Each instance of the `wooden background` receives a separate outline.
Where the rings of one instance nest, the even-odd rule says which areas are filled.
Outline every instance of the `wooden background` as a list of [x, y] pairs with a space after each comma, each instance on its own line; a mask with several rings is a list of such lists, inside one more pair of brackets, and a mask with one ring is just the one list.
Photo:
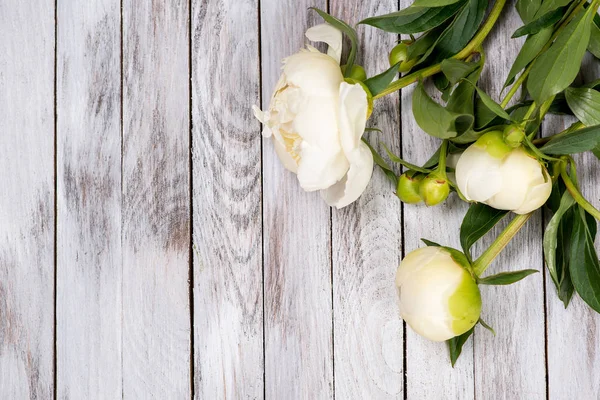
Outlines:
[[[403, 254], [418, 247], [421, 236], [458, 247], [458, 226], [467, 207], [453, 196], [441, 207], [402, 206], [379, 170], [359, 202], [341, 210], [332, 210], [315, 194], [302, 193], [294, 176], [281, 168], [270, 141], [261, 139], [261, 127], [251, 114], [250, 105], [266, 105], [280, 71], [280, 59], [303, 47], [305, 28], [321, 21], [306, 8], [316, 5], [353, 24], [367, 16], [391, 12], [409, 5], [410, 0], [180, 0], [164, 1], [110, 0], [0, 0], [0, 399], [190, 398], [211, 399], [600, 399], [600, 317], [576, 298], [566, 311], [558, 300], [549, 276], [540, 273], [510, 287], [483, 288], [484, 319], [496, 329], [497, 337], [479, 328], [454, 369], [450, 368], [446, 345], [426, 341], [404, 326], [398, 315], [393, 281], [396, 267]], [[412, 162], [423, 162], [438, 144], [415, 125], [411, 113], [411, 88], [377, 102], [369, 124], [384, 131], [368, 133], [372, 143], [383, 142]], [[488, 62], [482, 78], [495, 98], [521, 42], [508, 37], [521, 23], [511, 7], [487, 42]], [[544, 217], [540, 214], [533, 218], [491, 270], [543, 268], [541, 238]], [[361, 25], [358, 29], [362, 46], [359, 60], [371, 76], [387, 68], [387, 54], [398, 38]], [[580, 171], [588, 197], [599, 206], [600, 163], [585, 155]], [[544, 133], [560, 131], [569, 121], [554, 116], [544, 127]], [[597, 78], [600, 68], [588, 58], [587, 79]]]

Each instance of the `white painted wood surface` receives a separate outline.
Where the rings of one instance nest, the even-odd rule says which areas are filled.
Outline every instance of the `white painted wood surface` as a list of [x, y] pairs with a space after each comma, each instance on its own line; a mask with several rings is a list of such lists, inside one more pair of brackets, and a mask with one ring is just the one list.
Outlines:
[[[394, 281], [395, 269], [390, 267], [398, 264], [401, 257], [401, 205], [394, 193], [395, 189], [383, 174], [376, 170], [368, 188], [357, 202], [341, 210], [333, 210], [332, 226], [334, 349], [335, 397], [341, 399], [359, 398], [380, 399], [392, 399], [403, 398], [403, 323], [398, 317], [396, 288], [388, 283]], [[367, 125], [381, 129], [382, 133], [370, 132], [368, 136], [371, 143], [383, 142], [395, 153], [400, 153], [399, 114], [399, 96], [395, 94], [378, 101], [374, 112]], [[386, 53], [396, 44], [398, 37], [361, 25], [358, 29], [361, 46], [357, 62], [365, 67], [369, 75], [374, 75], [389, 68], [387, 57], [378, 56]], [[330, 13], [352, 25], [369, 16], [383, 14], [399, 10], [397, 2], [388, 0], [366, 2], [358, 0], [348, 1], [330, 1]]]
[[[401, 206], [380, 170], [359, 202], [343, 210], [330, 210], [316, 193], [302, 193], [295, 176], [283, 170], [269, 140], [260, 139], [260, 127], [248, 109], [253, 103], [267, 107], [283, 58], [305, 45], [304, 30], [321, 20], [307, 8], [315, 5], [353, 24], [366, 16], [390, 12], [410, 4], [410, 0], [298, 0], [202, 0], [163, 2], [96, 0], [83, 3], [22, 2], [11, 0], [0, 3], [0, 319], [0, 398], [125, 398], [410, 399], [600, 399], [600, 317], [577, 299], [564, 311], [548, 278], [539, 273], [511, 287], [483, 288], [483, 318], [497, 330], [497, 337], [478, 327], [454, 369], [450, 367], [446, 346], [425, 341], [403, 325], [397, 311], [393, 279], [400, 256], [420, 246], [420, 237], [459, 247], [458, 228], [466, 207], [455, 196], [440, 207]], [[411, 118], [411, 88], [376, 103], [376, 110], [368, 124], [384, 131], [368, 133], [372, 143], [383, 142], [412, 162], [423, 163], [440, 142], [424, 135]], [[488, 60], [482, 80], [495, 99], [520, 42], [507, 35], [521, 24], [512, 10], [486, 44]], [[489, 270], [543, 268], [541, 245], [542, 218], [537, 216]], [[398, 38], [360, 25], [361, 54], [358, 60], [372, 76], [387, 67], [387, 53]], [[600, 166], [593, 157], [583, 156], [579, 171], [589, 198], [598, 207]], [[560, 131], [568, 122], [556, 117], [544, 125], [544, 132]], [[600, 74], [597, 66], [584, 70], [588, 80]]]
[[57, 20], [61, 22], [58, 31], [57, 74], [57, 216], [57, 263], [56, 314], [57, 398], [116, 398], [122, 394], [122, 309], [121, 194], [121, 126], [120, 3], [113, 0], [94, 0], [84, 3], [58, 3]]
[[[24, 3], [13, 1], [0, 3], [0, 320], [0, 399], [52, 398], [54, 390], [54, 233], [55, 211], [54, 168], [54, 45], [55, 41], [54, 2], [34, 1]], [[31, 26], [31, 17], [37, 15], [35, 26]]]

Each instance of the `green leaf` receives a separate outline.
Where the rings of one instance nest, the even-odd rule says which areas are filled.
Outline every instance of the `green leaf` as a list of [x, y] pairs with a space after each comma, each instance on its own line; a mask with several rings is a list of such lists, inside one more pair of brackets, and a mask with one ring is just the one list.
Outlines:
[[591, 53], [597, 58], [600, 58], [600, 28], [595, 17], [594, 22], [591, 26], [590, 40], [588, 44], [587, 50]]
[[460, 228], [460, 240], [464, 253], [469, 257], [471, 246], [475, 243], [497, 224], [509, 211], [503, 210], [498, 210], [481, 203], [473, 203], [470, 206], [464, 218]]
[[398, 183], [398, 178], [396, 174], [386, 162], [370, 144], [363, 136], [362, 140], [369, 148], [373, 156], [374, 161], [382, 170], [394, 186], [395, 189]]
[[567, 88], [565, 91], [565, 98], [570, 108], [574, 114], [585, 126], [600, 125], [600, 92], [589, 88]]
[[555, 10], [566, 6], [573, 2], [573, 0], [544, 0], [538, 10], [536, 11], [535, 16], [536, 19], [541, 17]]
[[512, 83], [519, 72], [523, 70], [531, 61], [533, 61], [551, 37], [553, 32], [553, 28], [546, 28], [535, 34], [528, 37], [519, 52], [510, 70], [504, 85], [505, 88]]
[[415, 0], [413, 4], [411, 5], [414, 7], [439, 7], [448, 5], [456, 3], [461, 0]]
[[383, 144], [383, 146], [387, 153], [391, 161], [398, 163], [411, 170], [414, 170], [423, 173], [428, 174], [433, 171], [430, 169], [423, 168], [416, 165], [410, 163], [397, 156], [391, 152], [385, 144]]
[[524, 23], [528, 23], [532, 21], [536, 13], [541, 6], [542, 0], [517, 0], [516, 8], [520, 16]]
[[467, 4], [463, 7], [449, 27], [443, 33], [435, 46], [435, 50], [433, 60], [437, 62], [450, 57], [456, 54], [466, 46], [476, 33], [485, 15], [488, 3], [486, 0], [468, 0]]
[[596, 311], [600, 313], [600, 265], [596, 251], [594, 247], [594, 241], [597, 227], [595, 219], [579, 206], [576, 206], [576, 209], [572, 233], [571, 256], [570, 271], [572, 280], [576, 291], [587, 304]]
[[495, 337], [496, 335], [496, 333], [494, 329], [484, 321], [480, 318], [478, 321], [479, 324], [481, 325], [486, 329], [490, 331]]
[[444, 21], [444, 23], [437, 27], [430, 30], [422, 35], [418, 38], [408, 47], [407, 52], [407, 60], [419, 59], [416, 65], [417, 65], [429, 55], [433, 49], [434, 45], [438, 40], [443, 31], [447, 28], [448, 23]]
[[433, 8], [425, 7], [417, 7], [411, 6], [400, 11], [384, 15], [367, 18], [359, 22], [359, 24], [366, 24], [378, 28], [387, 32], [402, 34], [409, 34], [423, 32], [427, 31], [438, 26], [448, 19], [455, 15], [464, 3], [464, 1], [460, 1], [446, 6]]
[[571, 21], [559, 35], [550, 48], [535, 60], [527, 81], [527, 89], [537, 104], [542, 104], [547, 98], [560, 92], [569, 86], [577, 75], [589, 41], [590, 33], [590, 25], [593, 13], [591, 8]]
[[480, 64], [475, 62], [467, 62], [455, 59], [446, 59], [441, 62], [440, 68], [443, 74], [451, 85], [454, 85], [464, 78], [466, 78], [480, 66]]
[[[573, 220], [571, 210], [575, 202], [569, 192], [565, 190], [562, 195], [559, 205], [546, 228], [543, 239], [543, 246], [545, 262], [560, 299], [565, 303], [565, 307], [567, 306], [573, 291], [573, 287], [571, 281], [569, 271], [569, 261], [570, 235], [564, 235], [565, 228], [569, 229], [572, 225]], [[553, 194], [558, 191], [558, 187], [553, 188]]]
[[593, 150], [592, 148], [592, 152], [600, 161], [600, 145], [596, 146]]
[[396, 63], [387, 70], [379, 74], [369, 78], [364, 81], [364, 83], [367, 87], [373, 96], [377, 95], [387, 88], [387, 87], [392, 81], [398, 72], [398, 67], [400, 63]]
[[465, 81], [472, 85], [476, 90], [478, 95], [481, 99], [484, 105], [492, 112], [498, 116], [507, 120], [512, 120], [509, 114], [485, 92], [476, 86], [476, 84], [470, 81], [465, 79]]
[[554, 139], [552, 139], [539, 149], [545, 154], [562, 155], [578, 153], [594, 149], [600, 145], [600, 124], [592, 126], [570, 132], [566, 134], [558, 136]]
[[339, 30], [346, 35], [347, 35], [351, 42], [351, 48], [346, 61], [346, 66], [344, 74], [346, 77], [351, 73], [354, 62], [355, 61], [358, 44], [358, 37], [356, 31], [346, 23], [330, 15], [324, 11], [314, 7], [311, 7], [311, 9], [317, 12], [326, 22]]
[[435, 242], [422, 238], [421, 237], [421, 241], [427, 245], [427, 246], [440, 247], [444, 247], [439, 244]]
[[557, 9], [547, 13], [541, 17], [523, 26], [515, 31], [511, 37], [515, 38], [540, 32], [544, 28], [550, 27], [560, 20], [562, 18], [564, 10], [562, 9]]
[[444, 108], [429, 97], [421, 83], [419, 83], [415, 89], [413, 96], [412, 110], [417, 124], [427, 133], [432, 136], [444, 139], [456, 137], [459, 133], [464, 132], [463, 127], [470, 124], [472, 125], [473, 119], [473, 115], [455, 113]]
[[525, 270], [504, 272], [494, 275], [488, 276], [484, 278], [479, 278], [478, 281], [479, 284], [492, 285], [507, 285], [515, 283], [534, 273], [540, 272], [538, 270], [530, 269]]
[[462, 348], [468, 339], [473, 333], [475, 326], [468, 331], [461, 335], [448, 340], [447, 341], [448, 346], [450, 354], [450, 358], [452, 366], [454, 367], [458, 358], [462, 352]]

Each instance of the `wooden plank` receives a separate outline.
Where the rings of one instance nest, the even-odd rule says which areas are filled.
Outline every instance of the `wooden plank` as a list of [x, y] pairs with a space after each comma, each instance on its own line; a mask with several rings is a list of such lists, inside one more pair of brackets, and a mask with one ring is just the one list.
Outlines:
[[[394, 283], [396, 269], [401, 257], [401, 203], [394, 194], [395, 189], [382, 172], [376, 169], [369, 187], [357, 202], [341, 210], [333, 210], [332, 238], [334, 315], [335, 397], [341, 399], [384, 399], [403, 398], [403, 325], [398, 312], [397, 295]], [[371, 143], [384, 143], [398, 155], [400, 151], [399, 114], [399, 96], [395, 94], [376, 102], [374, 112], [367, 125], [381, 129], [383, 133], [372, 132], [368, 136]], [[389, 67], [386, 55], [396, 43], [397, 37], [369, 27], [359, 26], [358, 31], [361, 46], [358, 63], [364, 65], [369, 75], [375, 75]], [[334, 0], [330, 2], [331, 13], [353, 25], [365, 17], [398, 11], [397, 1], [384, 0], [371, 2]]]
[[[0, 7], [0, 161], [0, 180], [2, 187], [0, 194], [0, 398], [12, 399], [31, 398], [52, 398], [54, 389], [53, 379], [54, 271], [54, 85], [55, 42], [54, 2], [36, 1], [24, 3], [13, 1], [4, 3]], [[32, 16], [35, 16], [35, 29], [32, 29]]]
[[197, 249], [194, 253], [194, 316], [196, 397], [200, 399], [243, 398], [263, 398], [263, 380], [262, 222], [261, 213], [261, 148], [260, 125], [253, 117], [250, 106], [260, 103], [259, 84], [258, 2], [254, 0], [237, 1], [233, 0], [195, 0], [192, 5], [193, 149], [194, 242]]
[[118, 398], [122, 394], [121, 347], [121, 146], [121, 129], [120, 2], [113, 0], [95, 0], [84, 3], [58, 2], [57, 123], [57, 207], [58, 212], [57, 233], [57, 396], [61, 398]]
[[[575, 294], [567, 310], [559, 299], [550, 276], [546, 273], [546, 280], [548, 368], [548, 390], [550, 399], [596, 399], [600, 398], [600, 382], [597, 377], [600, 376], [600, 315], [593, 310]], [[593, 154], [589, 153], [574, 156], [577, 163], [580, 187], [585, 197], [596, 207], [600, 207], [600, 189], [598, 185], [600, 178], [600, 164]], [[562, 131], [575, 121], [574, 117], [551, 116], [544, 126], [544, 134], [549, 135]], [[588, 54], [584, 60], [582, 71], [584, 81], [588, 82], [597, 78], [600, 68], [597, 61]], [[596, 250], [600, 252], [600, 238], [596, 238]]]
[[[489, 393], [495, 393], [497, 398], [512, 399], [525, 397], [532, 399], [546, 399], [545, 364], [545, 330], [543, 273], [538, 273], [510, 286], [481, 286], [483, 308], [481, 317], [496, 330], [496, 336], [479, 326], [474, 335], [475, 398], [482, 399], [489, 397]], [[509, 4], [485, 44], [487, 60], [481, 79], [482, 87], [498, 102], [502, 97], [502, 85], [524, 39], [510, 39], [510, 34], [523, 25], [513, 5]], [[543, 271], [543, 261], [541, 241], [541, 211], [538, 211], [489, 268], [484, 275], [494, 274], [504, 271], [531, 268]], [[474, 254], [478, 255], [486, 249], [514, 215], [510, 215], [475, 247]]]
[[[461, 357], [454, 368], [451, 367], [446, 343], [435, 343], [421, 337], [407, 326], [406, 331], [406, 381], [407, 398], [412, 399], [470, 399], [474, 397], [473, 352], [472, 340], [465, 344]], [[423, 205], [404, 205], [404, 252], [407, 253], [425, 245], [419, 239], [426, 238], [445, 245], [460, 248], [458, 232], [462, 218], [468, 207], [454, 193], [442, 204], [435, 207], [428, 208]], [[412, 99], [414, 86], [402, 90], [401, 98], [402, 144], [402, 153], [405, 159], [422, 165], [437, 149], [442, 142], [426, 134], [418, 127], [412, 114]], [[410, 6], [412, 0], [400, 0], [400, 9]]]
[[189, 397], [191, 393], [191, 332], [189, 295], [190, 243], [190, 179], [189, 138], [190, 134], [189, 45], [189, 12], [187, 0], [164, 2], [143, 2], [124, 0], [123, 5], [123, 241], [123, 391], [125, 397], [144, 398], [178, 398]]
[[[333, 397], [332, 293], [331, 284], [331, 243], [330, 210], [318, 193], [306, 193], [301, 190], [295, 175], [283, 169], [274, 151], [271, 140], [263, 140], [263, 204], [264, 248], [265, 391], [267, 399], [294, 398], [320, 399]], [[305, 43], [304, 33], [308, 27], [321, 22], [314, 12], [306, 11], [310, 5], [326, 10], [326, 1], [309, 1], [283, 2], [276, 0], [261, 1], [262, 106], [268, 107], [271, 94], [281, 72], [280, 60], [298, 51]]]

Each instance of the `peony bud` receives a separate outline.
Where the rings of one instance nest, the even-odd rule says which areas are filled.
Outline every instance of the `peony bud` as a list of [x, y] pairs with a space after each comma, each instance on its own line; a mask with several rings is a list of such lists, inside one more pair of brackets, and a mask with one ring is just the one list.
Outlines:
[[427, 206], [434, 206], [444, 201], [448, 196], [450, 192], [449, 184], [446, 179], [439, 174], [433, 172], [426, 177], [420, 184], [419, 191], [421, 197]]
[[481, 299], [478, 287], [472, 276], [460, 264], [455, 261], [447, 250], [441, 247], [428, 246], [410, 252], [402, 261], [397, 271], [396, 278], [396, 284], [398, 291], [400, 312], [401, 316], [412, 329], [425, 338], [435, 341], [444, 341], [465, 333], [475, 325], [479, 319], [481, 308]]
[[409, 171], [399, 176], [396, 194], [402, 202], [409, 204], [414, 204], [418, 203], [422, 200], [420, 195], [419, 190], [420, 185], [424, 178], [424, 175], [417, 173], [414, 171]]
[[390, 67], [400, 62], [399, 68], [399, 72], [403, 73], [409, 71], [416, 63], [417, 59], [407, 61], [408, 53], [408, 45], [403, 42], [396, 45], [389, 54], [389, 59]]
[[505, 143], [511, 147], [515, 148], [520, 146], [525, 137], [525, 133], [523, 129], [519, 126], [515, 125], [509, 125], [504, 129], [503, 136]]
[[[353, 64], [350, 72], [347, 76], [347, 78], [349, 78], [353, 79], [357, 81], [365, 81], [367, 78], [365, 69], [361, 66], [356, 64]], [[345, 75], [346, 65], [342, 65], [341, 67], [342, 73], [344, 73]]]
[[518, 214], [526, 214], [542, 206], [549, 198], [552, 188], [552, 182], [545, 167], [533, 156], [528, 153], [521, 145], [513, 149], [503, 141], [504, 134], [500, 131], [493, 131], [485, 134], [466, 150], [459, 159], [456, 168], [456, 179], [457, 185], [467, 200], [481, 202], [497, 209], [510, 210]]

